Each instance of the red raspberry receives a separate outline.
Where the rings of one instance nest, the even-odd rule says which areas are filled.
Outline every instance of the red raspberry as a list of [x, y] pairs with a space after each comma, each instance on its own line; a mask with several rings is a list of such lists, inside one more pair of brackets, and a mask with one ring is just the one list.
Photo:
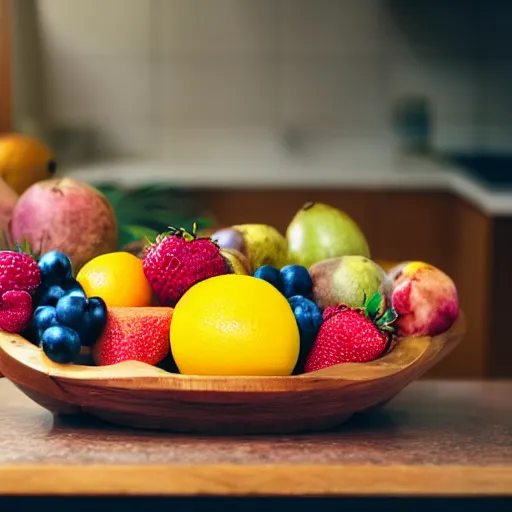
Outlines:
[[22, 290], [31, 293], [38, 287], [41, 281], [41, 275], [39, 267], [35, 259], [29, 255], [22, 252], [8, 251], [0, 251], [0, 295], [7, 291], [16, 290]]
[[3, 293], [0, 300], [0, 329], [7, 332], [14, 333], [21, 333], [27, 327], [30, 322], [32, 314], [32, 300], [31, 296], [27, 291], [17, 290], [10, 290]]

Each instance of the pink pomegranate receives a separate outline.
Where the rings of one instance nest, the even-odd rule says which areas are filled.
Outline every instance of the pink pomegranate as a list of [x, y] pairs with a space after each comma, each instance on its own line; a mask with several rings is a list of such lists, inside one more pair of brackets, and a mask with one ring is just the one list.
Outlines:
[[88, 261], [98, 255], [118, 250], [118, 234], [116, 217], [112, 207], [104, 195], [92, 186], [71, 178], [66, 178], [44, 180], [34, 184], [21, 195], [13, 211], [11, 226], [11, 233], [14, 240], [20, 243], [25, 237], [33, 250], [42, 253], [54, 250], [62, 251], [72, 260], [74, 274]]
[[[4, 233], [8, 234], [8, 229], [14, 208], [18, 199], [18, 195], [10, 186], [6, 184], [4, 180], [0, 178], [0, 236]], [[0, 240], [4, 240], [2, 236]]]

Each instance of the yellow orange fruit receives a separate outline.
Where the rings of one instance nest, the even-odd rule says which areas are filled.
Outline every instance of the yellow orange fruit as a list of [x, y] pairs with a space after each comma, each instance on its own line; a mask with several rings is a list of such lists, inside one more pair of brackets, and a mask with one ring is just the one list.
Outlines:
[[14, 133], [6, 135], [0, 137], [0, 176], [16, 193], [20, 195], [29, 187], [38, 181], [51, 178], [56, 170], [56, 165], [53, 153], [50, 148], [40, 141], [31, 137], [22, 134]]
[[82, 286], [87, 296], [98, 296], [102, 298], [108, 307], [146, 307], [153, 304], [153, 293], [150, 285], [143, 272], [142, 260], [127, 252], [119, 251], [98, 256], [92, 259], [83, 266], [77, 274], [76, 279]]
[[170, 329], [171, 352], [180, 372], [184, 374], [262, 376], [283, 376], [291, 374], [297, 361], [299, 352], [299, 332], [293, 312], [286, 298], [275, 288], [265, 281], [252, 276], [237, 274], [228, 274], [210, 278], [196, 284], [187, 290], [175, 306]]

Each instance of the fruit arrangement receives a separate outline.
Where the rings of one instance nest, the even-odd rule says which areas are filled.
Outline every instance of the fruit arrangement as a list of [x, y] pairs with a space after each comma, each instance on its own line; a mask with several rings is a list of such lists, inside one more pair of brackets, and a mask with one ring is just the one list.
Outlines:
[[83, 346], [92, 346], [103, 331], [107, 320], [107, 309], [104, 300], [98, 296], [87, 296], [82, 286], [72, 275], [72, 265], [70, 259], [62, 252], [52, 251], [43, 255], [38, 262], [26, 254], [17, 254], [31, 261], [32, 275], [39, 277], [39, 283], [32, 296], [24, 304], [28, 320], [20, 324], [21, 332], [27, 339], [40, 346], [46, 355], [55, 362], [66, 363], [75, 361]]
[[238, 224], [203, 233], [174, 226], [161, 233], [135, 254], [119, 249], [116, 234], [116, 219], [106, 198], [92, 187], [67, 178], [38, 182], [27, 189], [16, 203], [11, 224], [12, 248], [0, 252], [0, 330], [20, 334], [40, 348], [47, 358], [59, 364], [73, 364], [85, 356], [88, 364], [101, 366], [136, 360], [181, 374], [286, 376], [312, 372], [337, 364], [374, 361], [395, 348], [405, 336], [435, 336], [450, 329], [459, 316], [458, 294], [453, 280], [440, 269], [422, 261], [405, 261], [387, 271], [371, 258], [369, 246], [359, 226], [345, 213], [328, 205], [313, 202], [302, 206], [290, 222], [285, 234], [267, 224]]

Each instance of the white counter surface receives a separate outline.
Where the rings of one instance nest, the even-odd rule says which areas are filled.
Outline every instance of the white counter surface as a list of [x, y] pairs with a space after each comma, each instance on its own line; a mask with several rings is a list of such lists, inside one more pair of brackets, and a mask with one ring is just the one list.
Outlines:
[[398, 190], [431, 190], [450, 191], [469, 201], [483, 211], [492, 215], [512, 215], [512, 188], [493, 189], [485, 186], [459, 168], [440, 159], [397, 156], [379, 159], [360, 158], [350, 161], [325, 163], [311, 162], [282, 162], [278, 165], [253, 161], [235, 162], [185, 162], [141, 161], [134, 160], [106, 162], [69, 167], [64, 174], [96, 185], [114, 183], [129, 187], [153, 183], [169, 183], [189, 189], [198, 188], [307, 188], [344, 188]]

